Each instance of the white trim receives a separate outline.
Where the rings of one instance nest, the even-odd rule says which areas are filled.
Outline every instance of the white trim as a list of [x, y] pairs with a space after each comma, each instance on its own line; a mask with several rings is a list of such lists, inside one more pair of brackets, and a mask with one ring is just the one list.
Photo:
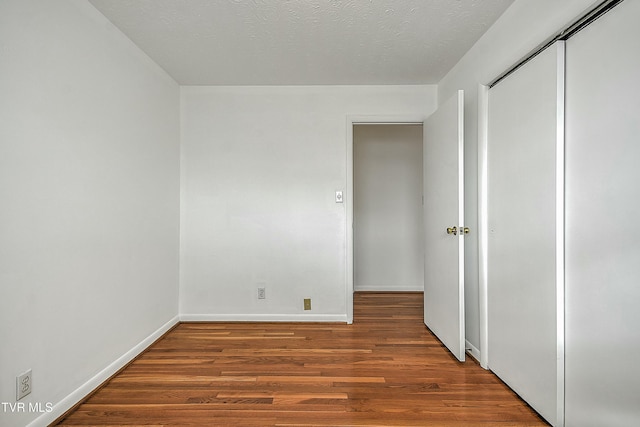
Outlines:
[[355, 286], [354, 291], [373, 292], [424, 292], [424, 285], [369, 285], [365, 284], [363, 285]]
[[[465, 225], [465, 215], [464, 168], [464, 90], [458, 90], [457, 94], [458, 100], [458, 196], [458, 223], [462, 229]], [[458, 288], [459, 302], [459, 333], [460, 339], [459, 346], [464, 349], [466, 332], [465, 313], [465, 244], [464, 233], [460, 232], [458, 236], [459, 246], [458, 262], [459, 274]], [[462, 352], [460, 361], [464, 361], [466, 352]]]
[[465, 340], [465, 348], [468, 354], [472, 357], [477, 361], [479, 362], [480, 360], [481, 355], [480, 350], [473, 345], [467, 340]]
[[357, 124], [395, 124], [399, 125], [406, 124], [423, 124], [427, 116], [420, 115], [347, 115], [346, 120], [346, 193], [343, 198], [346, 211], [345, 236], [346, 258], [345, 281], [346, 321], [349, 325], [353, 323], [353, 294], [354, 290], [353, 275], [354, 267], [353, 254], [353, 203], [352, 199], [353, 189], [353, 126]]
[[46, 427], [57, 419], [92, 392], [143, 352], [160, 337], [172, 328], [179, 323], [179, 318], [176, 316], [170, 320], [150, 335], [90, 379], [74, 391], [53, 406], [53, 411], [43, 414], [26, 426], [28, 427]]
[[478, 252], [479, 274], [478, 280], [479, 286], [479, 313], [480, 353], [479, 361], [482, 368], [488, 369], [489, 350], [488, 339], [489, 332], [488, 325], [488, 275], [487, 271], [488, 263], [488, 172], [488, 143], [489, 87], [481, 84], [478, 87]]
[[562, 427], [565, 423], [564, 415], [565, 405], [565, 284], [565, 46], [565, 41], [558, 41], [557, 46], [557, 102], [556, 167], [556, 275], [557, 355], [557, 426]]
[[347, 131], [346, 174], [347, 183], [346, 194], [342, 197], [345, 204], [346, 213], [345, 234], [346, 259], [345, 296], [347, 324], [353, 324], [353, 303], [354, 281], [353, 283], [354, 267], [353, 238], [353, 208], [352, 195], [354, 190], [353, 179], [353, 126], [356, 121], [347, 117], [347, 121], [346, 125]]
[[297, 322], [332, 322], [347, 323], [347, 316], [343, 314], [183, 314], [179, 316], [181, 322]]

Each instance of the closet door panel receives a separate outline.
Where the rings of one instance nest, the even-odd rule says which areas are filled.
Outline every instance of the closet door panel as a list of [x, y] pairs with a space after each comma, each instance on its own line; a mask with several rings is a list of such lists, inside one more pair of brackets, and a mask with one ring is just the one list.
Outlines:
[[556, 424], [558, 420], [558, 362], [556, 259], [557, 234], [556, 223], [556, 168], [558, 136], [558, 104], [564, 94], [559, 93], [558, 80], [563, 78], [563, 60], [564, 46], [561, 42], [544, 51], [489, 90], [488, 158], [488, 345], [488, 367], [519, 394], [550, 423]]
[[640, 352], [640, 27], [637, 22], [640, 15], [640, 0], [627, 0], [567, 41], [566, 126], [567, 137], [566, 190], [566, 426], [623, 426], [640, 425], [640, 367], [637, 357]]

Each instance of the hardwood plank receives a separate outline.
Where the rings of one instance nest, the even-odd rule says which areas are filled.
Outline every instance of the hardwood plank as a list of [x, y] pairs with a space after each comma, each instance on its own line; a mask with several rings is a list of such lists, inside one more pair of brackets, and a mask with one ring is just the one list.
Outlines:
[[304, 426], [309, 427], [368, 426], [543, 426], [547, 424], [493, 374], [480, 368], [474, 361], [458, 362], [422, 323], [422, 293], [356, 293], [353, 325], [308, 323], [182, 323], [153, 346], [56, 425], [113, 426], [149, 425], [166, 426]]

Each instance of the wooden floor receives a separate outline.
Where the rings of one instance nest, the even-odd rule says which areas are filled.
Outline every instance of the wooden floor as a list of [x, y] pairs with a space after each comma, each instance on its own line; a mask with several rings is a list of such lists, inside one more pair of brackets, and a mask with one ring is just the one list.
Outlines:
[[542, 426], [547, 424], [495, 376], [479, 367], [475, 361], [457, 362], [422, 323], [422, 293], [395, 294], [359, 293], [355, 295], [354, 324], [253, 323], [182, 323], [57, 425], [112, 426], [118, 425], [263, 426]]

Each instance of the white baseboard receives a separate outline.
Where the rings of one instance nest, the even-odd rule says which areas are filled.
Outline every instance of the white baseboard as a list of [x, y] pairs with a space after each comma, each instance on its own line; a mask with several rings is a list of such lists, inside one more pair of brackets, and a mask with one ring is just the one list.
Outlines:
[[186, 322], [332, 322], [347, 323], [347, 316], [343, 314], [182, 314], [179, 321]]
[[465, 347], [467, 351], [467, 353], [471, 355], [476, 361], [480, 362], [480, 353], [479, 349], [478, 349], [467, 340], [465, 340]]
[[424, 286], [402, 285], [371, 285], [362, 284], [354, 286], [354, 291], [371, 292], [424, 292]]
[[81, 386], [53, 406], [53, 411], [43, 414], [30, 423], [27, 427], [45, 427], [52, 423], [107, 380], [145, 350], [159, 338], [179, 322], [179, 317], [177, 315], [115, 361], [109, 365]]

